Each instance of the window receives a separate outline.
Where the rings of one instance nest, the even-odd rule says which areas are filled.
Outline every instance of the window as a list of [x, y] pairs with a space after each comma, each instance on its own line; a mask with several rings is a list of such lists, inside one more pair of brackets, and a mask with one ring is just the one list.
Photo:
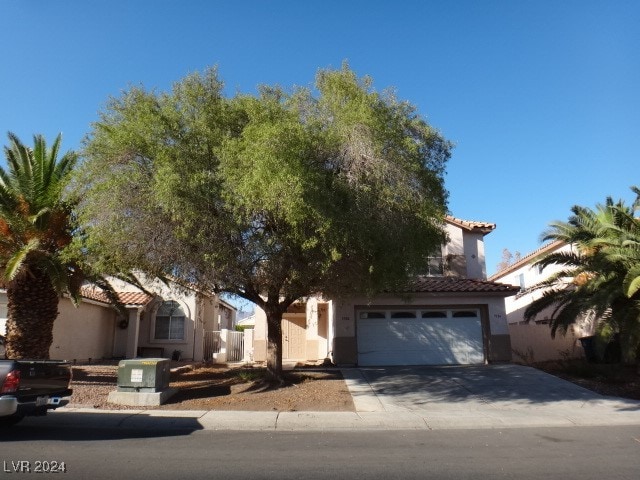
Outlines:
[[381, 319], [385, 318], [385, 313], [383, 312], [361, 312], [360, 314], [360, 318], [363, 319]]
[[435, 255], [427, 257], [427, 276], [444, 276], [444, 264], [442, 254], [439, 255]]
[[391, 313], [391, 318], [395, 319], [402, 318], [416, 318], [416, 316], [415, 312], [408, 312], [404, 311], [406, 312], [395, 312]]
[[466, 310], [462, 311], [454, 311], [452, 316], [454, 317], [452, 318], [475, 318], [479, 317], [477, 311], [469, 311]]
[[156, 314], [155, 323], [155, 340], [184, 340], [185, 335], [185, 314], [177, 301], [166, 301], [161, 305]]
[[446, 311], [427, 311], [422, 314], [422, 318], [447, 318], [447, 314]]

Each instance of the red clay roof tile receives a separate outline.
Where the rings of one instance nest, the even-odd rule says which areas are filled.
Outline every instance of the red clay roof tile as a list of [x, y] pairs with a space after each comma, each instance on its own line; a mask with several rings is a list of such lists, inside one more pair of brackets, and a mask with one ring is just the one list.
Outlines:
[[[127, 306], [143, 306], [149, 303], [153, 298], [153, 296], [142, 292], [116, 292], [117, 297], [121, 303]], [[83, 287], [81, 290], [81, 296], [87, 299], [109, 304], [111, 303], [105, 293], [100, 289], [92, 287]]]
[[408, 287], [399, 293], [496, 293], [505, 296], [509, 296], [514, 295], [519, 292], [521, 287], [483, 280], [458, 278], [454, 277], [419, 277], [410, 283]]
[[461, 219], [448, 215], [445, 217], [445, 221], [462, 228], [471, 231], [476, 230], [481, 232], [485, 234], [489, 233], [496, 228], [496, 224], [487, 222], [471, 221]]

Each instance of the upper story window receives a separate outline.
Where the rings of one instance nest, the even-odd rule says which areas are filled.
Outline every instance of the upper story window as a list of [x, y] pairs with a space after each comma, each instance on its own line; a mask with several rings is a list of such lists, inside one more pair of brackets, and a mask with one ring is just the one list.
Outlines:
[[156, 314], [155, 321], [155, 340], [185, 340], [185, 320], [186, 316], [182, 308], [178, 302], [174, 301], [165, 301], [159, 308]]
[[443, 257], [441, 252], [437, 252], [437, 253], [431, 256], [427, 257], [427, 270], [426, 275], [431, 276], [444, 276], [444, 264]]

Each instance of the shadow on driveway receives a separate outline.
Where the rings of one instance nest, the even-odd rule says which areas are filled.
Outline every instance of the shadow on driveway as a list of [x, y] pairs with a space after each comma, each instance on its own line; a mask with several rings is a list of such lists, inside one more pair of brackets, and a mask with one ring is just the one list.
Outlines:
[[533, 368], [517, 365], [479, 365], [473, 366], [410, 367], [359, 368], [363, 378], [370, 386], [372, 391], [387, 411], [400, 410], [446, 409], [461, 408], [474, 410], [487, 407], [507, 409], [568, 407], [566, 408], [603, 407], [627, 411], [640, 411], [640, 401], [603, 396], [572, 383]]

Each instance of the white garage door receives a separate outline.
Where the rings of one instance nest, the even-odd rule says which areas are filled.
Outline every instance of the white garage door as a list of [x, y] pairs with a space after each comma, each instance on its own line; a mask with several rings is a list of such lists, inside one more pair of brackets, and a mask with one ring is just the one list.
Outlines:
[[481, 364], [485, 361], [482, 331], [479, 311], [473, 309], [461, 310], [425, 310], [396, 311], [388, 310], [369, 310], [358, 312], [357, 329], [358, 362], [360, 366], [405, 365], [434, 365]]

